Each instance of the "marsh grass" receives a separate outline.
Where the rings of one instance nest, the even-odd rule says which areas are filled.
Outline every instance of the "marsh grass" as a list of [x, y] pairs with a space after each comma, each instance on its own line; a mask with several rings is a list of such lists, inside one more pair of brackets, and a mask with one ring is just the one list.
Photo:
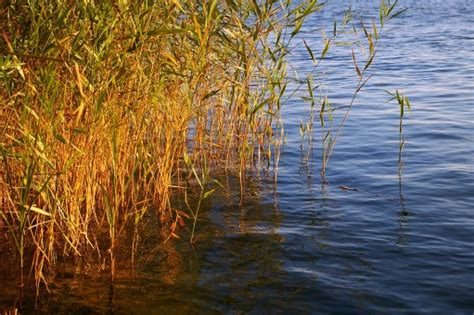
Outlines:
[[[308, 61], [312, 62], [312, 68], [306, 76], [306, 80], [300, 84], [290, 96], [294, 97], [300, 89], [307, 94], [302, 96], [303, 100], [309, 103], [309, 114], [307, 120], [300, 123], [300, 134], [303, 148], [304, 139], [307, 139], [306, 154], [306, 164], [310, 159], [313, 149], [315, 133], [319, 133], [321, 137], [321, 164], [320, 171], [322, 182], [326, 183], [326, 171], [337, 143], [342, 134], [344, 127], [358, 96], [366, 85], [375, 74], [372, 68], [380, 47], [380, 39], [388, 22], [404, 13], [407, 9], [398, 9], [398, 0], [392, 1], [381, 0], [379, 8], [378, 16], [367, 20], [360, 18], [349, 8], [344, 14], [340, 22], [335, 21], [330, 35], [323, 34], [324, 43], [320, 56], [316, 58], [316, 52], [302, 39], [308, 54]], [[322, 82], [315, 82], [314, 77], [329, 50], [331, 45], [346, 46], [351, 50], [351, 55], [356, 81], [356, 86], [348, 103], [338, 108], [333, 108], [327, 95], [322, 94]], [[408, 98], [404, 98], [397, 93], [393, 98], [397, 98], [401, 108], [400, 121], [400, 135], [402, 126], [404, 105], [399, 102], [408, 102]], [[319, 123], [320, 130], [315, 130], [315, 110], [319, 110]], [[307, 84], [306, 90], [301, 88]], [[339, 117], [336, 121], [335, 116]]]
[[405, 145], [404, 126], [405, 110], [411, 111], [411, 104], [408, 97], [403, 94], [397, 90], [394, 93], [387, 91], [386, 92], [393, 97], [388, 102], [396, 100], [399, 106], [399, 143], [398, 166], [398, 173], [400, 182], [402, 177], [403, 163], [403, 152]]
[[[49, 285], [58, 257], [83, 257], [92, 252], [109, 267], [112, 280], [116, 271], [115, 258], [123, 231], [130, 226], [137, 227], [147, 213], [154, 211], [169, 233], [165, 238], [178, 237], [173, 227], [186, 216], [192, 218], [193, 242], [201, 203], [213, 191], [210, 187], [212, 169], [218, 167], [239, 174], [240, 184], [244, 191], [246, 172], [256, 165], [278, 165], [280, 138], [283, 131], [279, 115], [282, 96], [285, 92], [286, 60], [289, 44], [300, 29], [306, 17], [322, 7], [318, 2], [264, 1], [223, 0], [195, 1], [126, 1], [20, 1], [0, 1], [0, 164], [0, 230], [8, 240], [2, 246], [15, 247], [18, 257], [20, 288], [28, 282], [25, 272], [29, 269], [37, 289]], [[198, 189], [198, 206], [187, 211], [172, 208], [171, 196]], [[137, 249], [139, 238], [135, 236], [131, 246]]]
[[[0, 247], [16, 250], [20, 289], [32, 279], [38, 291], [52, 280], [58, 259], [95, 257], [101, 266], [107, 266], [112, 281], [117, 273], [116, 260], [124, 246], [130, 246], [132, 269], [140, 241], [139, 228], [153, 214], [164, 227], [159, 242], [181, 237], [178, 228], [188, 224], [190, 242], [195, 242], [202, 205], [215, 190], [224, 188], [213, 176], [223, 171], [239, 179], [242, 202], [249, 171], [262, 168], [271, 169], [276, 184], [281, 145], [284, 141], [284, 129], [280, 114], [281, 106], [299, 91], [306, 89], [310, 110], [309, 120], [301, 124], [301, 138], [306, 137], [309, 161], [317, 125], [313, 122], [319, 116], [323, 151], [321, 171], [323, 178], [335, 145], [357, 95], [370, 77], [368, 70], [377, 52], [377, 42], [385, 21], [399, 14], [394, 11], [395, 4], [382, 4], [378, 27], [373, 20], [370, 28], [362, 27], [366, 48], [364, 64], [360, 69], [353, 50], [353, 61], [359, 82], [353, 98], [339, 124], [333, 129], [333, 109], [327, 97], [315, 92], [321, 87], [310, 77], [318, 68], [341, 30], [334, 25], [333, 37], [324, 39], [317, 55], [304, 41], [312, 69], [306, 80], [296, 80], [298, 87], [288, 94], [287, 55], [306, 18], [324, 7], [318, 1], [230, 0], [184, 1], [177, 0], [104, 1], [0, 1], [0, 172], [0, 233], [6, 240]], [[185, 207], [174, 208], [172, 198], [183, 198]], [[351, 22], [352, 16], [346, 14], [341, 24], [343, 28]]]

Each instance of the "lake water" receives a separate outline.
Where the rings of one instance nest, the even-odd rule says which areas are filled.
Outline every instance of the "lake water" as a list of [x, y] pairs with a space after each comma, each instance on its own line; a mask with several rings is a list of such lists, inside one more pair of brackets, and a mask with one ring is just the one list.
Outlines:
[[[48, 312], [184, 313], [250, 312], [357, 313], [388, 313], [473, 314], [474, 307], [474, 5], [468, 0], [400, 0], [400, 7], [410, 10], [387, 25], [373, 69], [377, 73], [358, 97], [338, 142], [327, 170], [328, 184], [323, 186], [320, 175], [320, 130], [315, 128], [315, 149], [311, 159], [305, 162], [306, 153], [300, 150], [299, 125], [308, 105], [298, 99], [289, 100], [283, 112], [287, 140], [280, 161], [278, 183], [275, 193], [255, 176], [248, 184], [258, 186], [253, 197], [248, 197], [242, 206], [229, 204], [222, 195], [208, 201], [205, 218], [198, 226], [198, 242], [193, 248], [186, 240], [154, 246], [152, 237], [143, 242], [149, 257], [143, 259], [135, 279], [119, 279], [112, 289], [106, 282], [91, 278], [60, 277], [43, 309]], [[357, 81], [349, 47], [340, 46], [332, 49], [321, 69], [324, 73], [324, 87], [334, 107], [348, 105]], [[314, 17], [303, 29], [301, 35], [311, 47], [320, 47], [320, 26], [332, 32], [332, 20], [339, 19], [350, 4], [355, 12], [366, 16], [374, 11], [373, 1], [330, 1], [324, 12]], [[397, 89], [410, 97], [413, 111], [405, 115], [403, 165], [402, 177], [398, 176], [399, 133], [398, 128], [399, 108], [384, 91]], [[304, 45], [299, 41], [291, 63], [303, 73], [310, 65]], [[340, 189], [342, 185], [355, 190]]]

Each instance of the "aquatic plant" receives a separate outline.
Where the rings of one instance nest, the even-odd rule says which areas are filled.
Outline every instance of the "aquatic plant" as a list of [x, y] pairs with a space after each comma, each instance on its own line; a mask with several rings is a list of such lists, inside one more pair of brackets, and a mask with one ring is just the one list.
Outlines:
[[[330, 45], [334, 44], [351, 47], [352, 61], [357, 79], [357, 83], [349, 103], [338, 108], [332, 108], [327, 95], [322, 96], [320, 91], [317, 101], [319, 105], [322, 155], [321, 160], [321, 175], [323, 182], [326, 182], [326, 171], [336, 145], [359, 93], [375, 74], [370, 71], [379, 49], [380, 44], [379, 40], [385, 28], [387, 22], [403, 14], [407, 9], [397, 10], [398, 0], [393, 2], [382, 0], [379, 9], [378, 19], [374, 17], [368, 22], [361, 19], [355, 21], [356, 14], [350, 9], [346, 11], [340, 23], [334, 22], [331, 38], [325, 38], [320, 58], [316, 59], [312, 48], [303, 40], [306, 49], [313, 67], [306, 77], [308, 95], [302, 98], [310, 103], [309, 118], [305, 125], [301, 122], [300, 131], [302, 141], [306, 133], [308, 138], [307, 155], [309, 157], [313, 147], [315, 94], [313, 85], [320, 89], [321, 84], [312, 83], [314, 74], [318, 69], [329, 49]], [[334, 126], [334, 113], [339, 109], [344, 109], [342, 116]], [[363, 61], [361, 66], [357, 54], [363, 55]], [[341, 33], [345, 36], [343, 40], [338, 39]], [[300, 89], [296, 88], [292, 96]], [[324, 124], [329, 124], [328, 129]], [[363, 34], [361, 39], [359, 33]]]
[[[0, 247], [16, 247], [20, 288], [26, 285], [25, 270], [29, 264], [37, 290], [49, 283], [58, 260], [70, 257], [90, 257], [94, 252], [103, 265], [108, 267], [112, 280], [116, 272], [115, 261], [123, 232], [131, 226], [133, 231], [131, 262], [139, 243], [138, 228], [146, 214], [154, 211], [163, 225], [163, 240], [179, 237], [177, 230], [186, 218], [192, 219], [191, 242], [195, 241], [195, 234], [202, 203], [220, 184], [212, 178], [214, 170], [225, 170], [239, 177], [241, 192], [245, 191], [245, 175], [257, 167], [273, 168], [275, 183], [284, 131], [280, 115], [281, 106], [300, 89], [287, 93], [288, 79], [286, 58], [305, 20], [324, 6], [316, 0], [298, 2], [269, 0], [139, 1], [64, 1], [0, 1], [0, 164], [0, 231], [7, 239]], [[309, 121], [302, 129], [302, 136], [308, 132], [309, 148], [313, 145], [314, 120], [319, 111], [323, 140], [322, 172], [323, 176], [337, 140], [357, 94], [369, 79], [367, 72], [376, 54], [377, 41], [381, 32], [373, 21], [371, 30], [362, 25], [369, 49], [369, 54], [361, 71], [353, 53], [354, 64], [359, 80], [358, 87], [343, 119], [332, 138], [333, 127], [325, 124], [333, 111], [327, 97], [316, 98], [312, 91], [318, 87], [310, 77], [300, 83], [308, 88], [311, 109]], [[327, 54], [334, 39], [324, 38], [319, 56], [304, 42], [315, 70]], [[382, 2], [379, 24], [399, 14]], [[184, 196], [187, 210], [174, 208], [171, 200], [173, 196]]]
[[405, 138], [403, 132], [403, 126], [405, 114], [405, 107], [411, 113], [411, 105], [408, 97], [403, 94], [397, 90], [394, 93], [387, 91], [386, 92], [393, 97], [388, 101], [396, 100], [399, 106], [400, 111], [399, 114], [399, 146], [398, 167], [399, 177], [401, 181], [401, 175], [403, 167], [403, 150], [405, 146]]
[[[308, 16], [323, 7], [315, 0], [298, 3], [270, 0], [144, 1], [0, 1], [0, 153], [2, 166], [0, 170], [0, 231], [8, 240], [1, 247], [17, 247], [20, 287], [25, 286], [24, 270], [30, 265], [38, 289], [50, 281], [58, 258], [87, 256], [95, 252], [104, 265], [108, 265], [112, 279], [115, 273], [115, 258], [120, 238], [127, 226], [137, 226], [148, 211], [155, 211], [166, 229], [187, 214], [172, 207], [171, 196], [195, 189], [195, 182], [200, 183], [199, 202], [210, 194], [207, 185], [212, 167], [224, 168], [238, 174], [243, 189], [245, 174], [255, 165], [278, 165], [281, 122], [279, 117], [280, 101], [286, 87], [286, 57], [290, 43]], [[193, 220], [193, 238], [200, 206], [189, 212]], [[138, 237], [133, 239], [132, 247], [137, 248]], [[176, 234], [174, 228], [166, 237]]]

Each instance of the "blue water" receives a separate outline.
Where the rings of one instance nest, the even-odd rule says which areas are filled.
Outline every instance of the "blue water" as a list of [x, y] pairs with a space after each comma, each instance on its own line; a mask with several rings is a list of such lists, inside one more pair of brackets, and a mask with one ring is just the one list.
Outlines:
[[[305, 172], [298, 171], [299, 151], [296, 131], [282, 155], [279, 191], [279, 206], [284, 218], [276, 232], [284, 237], [283, 269], [286, 273], [288, 288], [303, 288], [292, 300], [293, 305], [312, 312], [429, 313], [460, 313], [471, 314], [474, 310], [474, 56], [474, 12], [472, 3], [465, 1], [401, 1], [401, 6], [410, 10], [389, 24], [374, 68], [376, 75], [357, 99], [328, 167], [329, 187], [322, 191], [319, 175], [305, 176]], [[350, 103], [350, 85], [355, 83], [349, 48], [338, 48], [328, 71], [327, 90], [334, 107]], [[405, 117], [405, 141], [402, 178], [398, 178], [398, 109], [395, 103], [384, 103], [388, 98], [383, 90], [395, 91], [402, 90], [411, 100], [413, 111]], [[289, 131], [297, 129], [297, 115], [303, 104], [296, 103], [285, 114], [293, 124]], [[366, 1], [353, 1], [353, 10], [361, 12], [370, 12]], [[341, 4], [331, 4], [327, 19], [340, 12]], [[304, 47], [300, 57], [295, 55], [297, 67], [305, 68]], [[339, 190], [340, 185], [355, 187], [358, 191]], [[311, 29], [304, 38], [311, 43]]]
[[[208, 307], [224, 310], [304, 312], [319, 313], [456, 313], [473, 314], [474, 306], [474, 8], [469, 1], [406, 1], [400, 1], [400, 8], [410, 8], [407, 12], [387, 24], [373, 70], [377, 74], [366, 86], [357, 99], [339, 139], [327, 170], [328, 185], [322, 186], [320, 175], [320, 129], [315, 129], [315, 151], [309, 162], [305, 162], [305, 152], [300, 151], [299, 124], [308, 105], [295, 98], [283, 110], [287, 138], [281, 158], [276, 196], [268, 197], [266, 206], [259, 205], [236, 213], [233, 221], [238, 227], [234, 233], [229, 232], [217, 237], [201, 263], [198, 287], [206, 289], [215, 300], [205, 302]], [[349, 104], [357, 79], [349, 47], [335, 46], [321, 66], [323, 89], [335, 108]], [[328, 34], [332, 31], [332, 21], [339, 19], [349, 3], [357, 14], [368, 16], [373, 11], [372, 1], [329, 1], [326, 10], [307, 24], [301, 35], [311, 47], [321, 47], [320, 27], [325, 27]], [[399, 113], [398, 104], [385, 102], [391, 97], [383, 91], [397, 89], [410, 97], [413, 111], [405, 115], [403, 164], [402, 177], [398, 177]], [[305, 47], [297, 44], [290, 63], [303, 73], [310, 65]], [[221, 219], [230, 214], [221, 212], [214, 219]], [[358, 190], [342, 190], [338, 186], [347, 186]], [[227, 306], [218, 299], [232, 299]], [[343, 113], [335, 112], [336, 123]]]
[[[297, 97], [290, 100], [283, 109], [287, 144], [282, 148], [276, 192], [269, 188], [256, 176], [249, 180], [248, 186], [257, 185], [255, 196], [247, 198], [242, 206], [227, 204], [223, 196], [217, 196], [207, 204], [206, 222], [198, 223], [198, 243], [192, 248], [187, 241], [153, 247], [154, 237], [144, 243], [151, 257], [144, 260], [135, 280], [118, 280], [112, 292], [107, 286], [92, 279], [84, 279], [79, 283], [58, 277], [47, 311], [141, 313], [232, 312], [372, 313], [472, 314], [474, 309], [474, 5], [468, 0], [400, 0], [400, 8], [410, 8], [406, 13], [390, 22], [384, 32], [377, 58], [372, 69], [376, 74], [359, 95], [341, 134], [327, 170], [327, 185], [320, 178], [321, 132], [316, 123], [313, 155], [306, 161], [306, 151], [300, 149], [299, 123], [307, 118], [308, 105]], [[339, 19], [351, 3], [353, 11], [368, 19], [379, 1], [330, 1], [322, 13], [316, 15], [303, 28], [289, 62], [303, 74], [311, 63], [301, 38], [317, 51], [321, 44], [321, 27], [332, 33], [332, 21]], [[323, 78], [322, 91], [328, 95], [333, 107], [348, 105], [357, 81], [349, 47], [335, 45], [315, 75]], [[403, 169], [399, 177], [399, 108], [383, 90], [401, 90], [411, 100], [412, 112], [405, 115], [403, 136], [406, 142], [403, 154]], [[342, 111], [335, 111], [335, 124], [341, 119]], [[341, 189], [342, 185], [354, 190]]]

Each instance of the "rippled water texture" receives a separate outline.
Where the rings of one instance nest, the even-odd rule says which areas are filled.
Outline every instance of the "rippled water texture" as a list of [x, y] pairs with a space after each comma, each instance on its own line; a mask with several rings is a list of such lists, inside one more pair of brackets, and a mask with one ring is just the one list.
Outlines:
[[[391, 22], [385, 34], [374, 69], [377, 74], [357, 99], [328, 168], [328, 185], [322, 186], [319, 174], [320, 145], [317, 139], [313, 159], [305, 163], [299, 140], [299, 122], [308, 105], [298, 99], [290, 101], [283, 111], [288, 141], [283, 149], [276, 193], [260, 193], [246, 200], [243, 206], [227, 206], [221, 195], [210, 201], [206, 221], [198, 224], [198, 244], [193, 248], [185, 241], [148, 249], [150, 257], [142, 264], [135, 280], [119, 280], [111, 291], [107, 283], [90, 279], [58, 279], [47, 311], [100, 312], [111, 310], [119, 313], [200, 312], [244, 311], [258, 313], [269, 311], [328, 313], [407, 313], [472, 314], [474, 307], [474, 8], [472, 1], [450, 0], [400, 0], [400, 6], [410, 10]], [[348, 105], [356, 80], [349, 47], [335, 47], [320, 70], [325, 72], [324, 86], [334, 107]], [[339, 19], [351, 2], [334, 0], [302, 30], [302, 35], [311, 47], [320, 47], [320, 26], [331, 29], [333, 19]], [[385, 102], [390, 98], [384, 91], [399, 89], [411, 98], [413, 112], [406, 116], [404, 133], [405, 141], [403, 176], [398, 178], [398, 104]], [[304, 72], [309, 63], [305, 47], [300, 44], [291, 58], [292, 65]], [[364, 16], [374, 11], [373, 1], [352, 1], [352, 9]], [[352, 187], [358, 190], [341, 190], [340, 186]]]

